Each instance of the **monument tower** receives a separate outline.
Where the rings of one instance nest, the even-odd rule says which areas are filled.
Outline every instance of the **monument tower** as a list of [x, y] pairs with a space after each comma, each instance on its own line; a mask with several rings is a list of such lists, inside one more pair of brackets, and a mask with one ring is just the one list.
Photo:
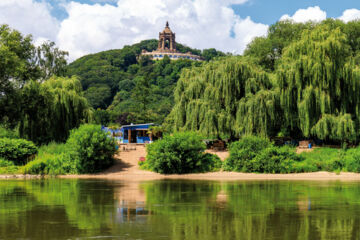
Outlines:
[[169, 24], [167, 21], [166, 24], [165, 29], [161, 32], [159, 34], [158, 50], [163, 50], [161, 51], [168, 50], [166, 51], [176, 52], [176, 46], [175, 37], [175, 33], [172, 32], [169, 26]]
[[175, 33], [171, 31], [170, 27], [168, 22], [166, 22], [165, 29], [161, 32], [159, 32], [159, 36], [158, 47], [155, 51], [149, 52], [145, 50], [142, 51], [141, 56], [148, 56], [154, 60], [156, 60], [164, 58], [164, 56], [168, 56], [171, 60], [185, 59], [194, 60], [202, 60], [200, 56], [195, 55], [190, 52], [185, 53], [181, 53], [177, 51], [175, 37]]

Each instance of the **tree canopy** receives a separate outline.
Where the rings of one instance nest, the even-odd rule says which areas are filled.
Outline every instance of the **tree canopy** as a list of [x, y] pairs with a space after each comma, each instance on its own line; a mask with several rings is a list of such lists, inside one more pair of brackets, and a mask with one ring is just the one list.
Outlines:
[[329, 19], [320, 23], [309, 22], [304, 24], [287, 21], [276, 23], [269, 28], [268, 36], [254, 39], [245, 52], [245, 57], [226, 57], [183, 72], [175, 90], [175, 105], [167, 120], [168, 125], [175, 130], [195, 130], [210, 136], [231, 138], [252, 134], [271, 137], [277, 135], [309, 138], [314, 137], [329, 141], [351, 142], [357, 141], [360, 131], [359, 111], [360, 103], [360, 86], [359, 51], [360, 21], [346, 23], [338, 20]]
[[43, 83], [40, 83], [35, 81], [31, 81], [26, 85], [21, 93], [21, 117], [19, 130], [20, 136], [38, 143], [46, 143], [52, 141], [66, 141], [70, 130], [79, 126], [80, 124], [91, 120], [92, 116], [92, 111], [86, 99], [82, 95], [82, 89], [79, 80], [75, 77], [69, 78], [57, 77], [53, 77]]
[[[131, 123], [152, 122], [162, 123], [166, 116], [170, 111], [173, 105], [173, 91], [182, 69], [200, 65], [200, 61], [196, 63], [189, 60], [183, 60], [171, 61], [166, 56], [163, 60], [153, 61], [147, 57], [140, 57], [141, 50], [154, 51], [157, 47], [157, 40], [146, 40], [139, 43], [116, 50], [111, 50], [85, 56], [75, 61], [68, 66], [68, 75], [78, 75], [85, 92], [85, 96], [94, 108], [107, 109], [111, 117], [108, 121], [115, 121], [121, 124]], [[220, 56], [225, 56], [225, 54], [215, 49], [206, 49], [202, 51], [196, 49], [192, 49], [177, 42], [177, 50], [183, 53], [190, 52], [201, 56], [207, 61]], [[127, 120], [123, 121], [126, 114]]]

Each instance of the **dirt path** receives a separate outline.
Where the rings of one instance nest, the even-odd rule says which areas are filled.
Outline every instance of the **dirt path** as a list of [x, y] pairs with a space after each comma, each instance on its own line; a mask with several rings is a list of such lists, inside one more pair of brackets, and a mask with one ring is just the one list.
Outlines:
[[[177, 179], [200, 180], [234, 181], [237, 180], [298, 180], [302, 181], [304, 180], [327, 181], [331, 180], [348, 181], [360, 181], [360, 174], [352, 173], [342, 173], [338, 174], [326, 172], [305, 173], [295, 174], [264, 174], [246, 173], [224, 172], [220, 172], [197, 174], [171, 175], [163, 175], [147, 171], [141, 170], [138, 165], [139, 158], [147, 156], [144, 146], [136, 146], [136, 150], [122, 151], [117, 155], [117, 161], [115, 165], [103, 173], [91, 175], [71, 175], [61, 176], [61, 178], [98, 178], [114, 180], [139, 181], [167, 179]], [[226, 159], [228, 152], [210, 152], [213, 153], [218, 154], [221, 159]]]

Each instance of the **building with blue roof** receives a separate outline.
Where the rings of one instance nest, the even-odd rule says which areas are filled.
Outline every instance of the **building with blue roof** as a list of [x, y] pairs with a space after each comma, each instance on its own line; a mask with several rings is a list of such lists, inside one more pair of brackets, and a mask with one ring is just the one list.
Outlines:
[[153, 141], [153, 137], [149, 131], [150, 127], [153, 126], [157, 126], [153, 123], [147, 123], [143, 124], [135, 124], [125, 125], [123, 126], [119, 129], [111, 129], [103, 126], [103, 130], [108, 132], [121, 143], [127, 144], [128, 143], [133, 143], [142, 144], [149, 143]]

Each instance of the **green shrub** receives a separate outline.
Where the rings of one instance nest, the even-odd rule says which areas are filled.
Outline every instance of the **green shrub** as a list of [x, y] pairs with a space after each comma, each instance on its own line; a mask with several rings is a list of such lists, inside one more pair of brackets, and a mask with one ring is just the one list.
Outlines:
[[72, 161], [74, 161], [76, 168], [78, 173], [92, 173], [99, 172], [111, 166], [114, 160], [113, 156], [116, 152], [116, 145], [115, 140], [102, 130], [100, 125], [96, 125], [86, 124], [88, 125], [83, 125], [78, 128], [71, 131], [69, 138], [66, 143], [68, 151], [70, 155]]
[[39, 152], [35, 160], [40, 159], [45, 161], [47, 165], [46, 174], [56, 175], [63, 174], [74, 174], [78, 173], [75, 162], [71, 158], [70, 150], [67, 144], [60, 144], [52, 142], [47, 145], [42, 146], [39, 148]]
[[19, 173], [19, 167], [15, 166], [13, 162], [11, 161], [9, 161], [3, 158], [0, 158], [0, 174], [10, 174]]
[[62, 143], [50, 142], [49, 144], [40, 146], [38, 149], [38, 155], [40, 155], [44, 153], [53, 154], [59, 154], [64, 153], [68, 151], [66, 144]]
[[11, 161], [9, 161], [3, 158], [0, 158], [0, 167], [10, 167], [15, 166], [13, 162]]
[[66, 144], [49, 143], [48, 145], [41, 146], [35, 159], [27, 164], [24, 168], [24, 173], [33, 174], [47, 174], [52, 175], [86, 173], [92, 173], [102, 171], [113, 164], [113, 156], [116, 151], [116, 147], [114, 139], [110, 137], [104, 132], [102, 131], [100, 126], [94, 125], [83, 125], [78, 129], [73, 129]]
[[360, 149], [358, 146], [358, 148], [350, 150], [347, 153], [344, 161], [345, 163], [345, 167], [347, 171], [352, 172], [360, 173]]
[[161, 140], [159, 140], [147, 146], [147, 160], [142, 164], [142, 168], [164, 174], [178, 174], [193, 173], [213, 171], [220, 167], [221, 162], [219, 158], [210, 154], [205, 154], [204, 151], [206, 148], [205, 143], [202, 142], [202, 138], [197, 133], [186, 132], [176, 133], [170, 137], [170, 135], [166, 136]]
[[254, 171], [251, 161], [254, 158], [265, 149], [273, 145], [271, 143], [268, 139], [254, 136], [246, 136], [240, 140], [231, 144], [229, 148], [229, 152], [230, 154], [228, 158], [224, 162], [223, 167], [225, 171], [248, 172]]
[[18, 133], [14, 130], [9, 129], [2, 126], [0, 126], [0, 138], [10, 138], [14, 139], [15, 138], [19, 138]]
[[264, 149], [249, 162], [250, 172], [269, 173], [290, 173], [294, 171], [293, 164], [302, 160], [302, 158], [295, 153], [294, 150], [289, 147], [279, 147], [271, 146]]
[[342, 170], [345, 166], [345, 157], [347, 154], [347, 152], [341, 149], [329, 148], [319, 148], [314, 150], [310, 152], [304, 152], [300, 154], [304, 159], [304, 163], [296, 165], [296, 172], [309, 172], [309, 170], [313, 171], [337, 171]]
[[30, 141], [29, 141], [22, 139], [21, 139], [0, 138], [0, 158], [4, 158], [15, 163], [15, 165], [22, 165], [26, 163], [29, 159], [29, 158], [37, 153], [37, 147]]
[[23, 169], [24, 173], [31, 174], [46, 174], [50, 175], [71, 174], [76, 174], [77, 170], [74, 161], [71, 161], [71, 155], [66, 152], [54, 154], [42, 152], [34, 160], [29, 162]]
[[36, 159], [32, 161], [31, 161], [25, 165], [23, 170], [25, 174], [39, 174], [44, 175], [42, 174], [47, 174], [47, 170], [48, 166], [46, 160], [42, 159]]

